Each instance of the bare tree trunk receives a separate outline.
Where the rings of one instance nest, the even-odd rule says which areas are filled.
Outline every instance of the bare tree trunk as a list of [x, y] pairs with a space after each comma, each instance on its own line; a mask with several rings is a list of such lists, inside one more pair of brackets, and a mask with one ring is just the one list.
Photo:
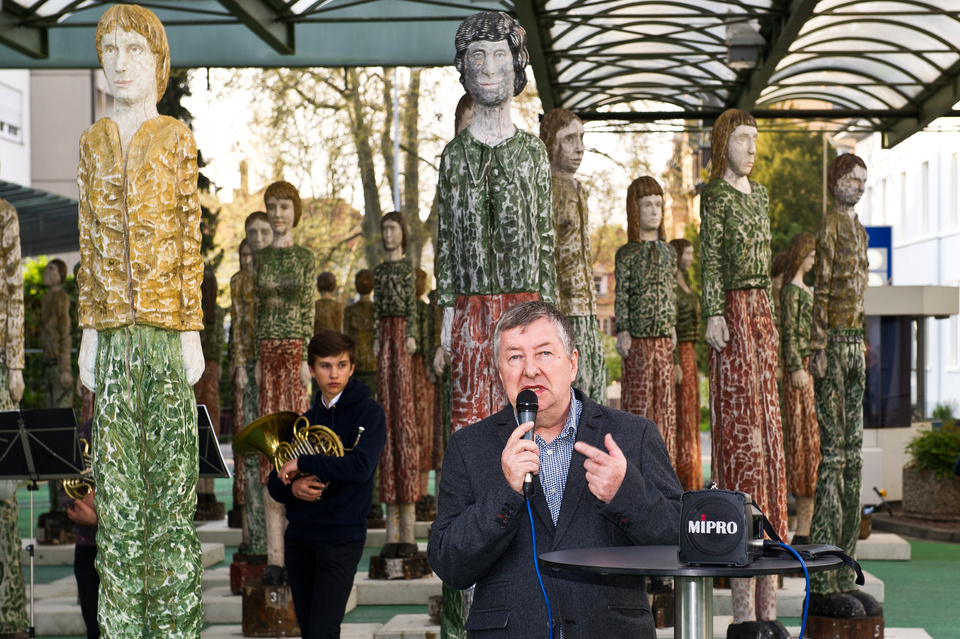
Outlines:
[[[383, 67], [383, 102], [385, 115], [384, 126], [381, 138], [381, 152], [384, 159], [384, 168], [390, 192], [391, 204], [394, 200], [394, 166], [395, 162], [393, 140], [394, 116], [393, 106], [394, 76], [394, 68]], [[393, 211], [393, 203], [389, 209]]]
[[422, 249], [426, 240], [423, 234], [422, 224], [419, 215], [419, 131], [418, 124], [421, 70], [412, 70], [405, 101], [402, 117], [402, 142], [406, 154], [404, 160], [404, 188], [402, 208], [408, 224], [408, 245], [407, 256], [415, 268], [420, 266]]
[[358, 73], [355, 68], [345, 69], [345, 89], [344, 93], [352, 125], [352, 132], [357, 153], [364, 199], [364, 216], [362, 226], [365, 248], [366, 261], [369, 268], [373, 268], [382, 260], [379, 240], [382, 211], [377, 183], [373, 152], [371, 144], [371, 133], [365, 113], [360, 91]]

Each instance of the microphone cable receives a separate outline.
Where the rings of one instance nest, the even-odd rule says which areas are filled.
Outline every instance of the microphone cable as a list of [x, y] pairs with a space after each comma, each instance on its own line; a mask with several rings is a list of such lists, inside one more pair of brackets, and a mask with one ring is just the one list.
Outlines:
[[537, 547], [536, 542], [535, 527], [529, 498], [525, 499], [529, 517], [531, 529], [533, 552], [533, 561], [535, 570], [546, 605], [548, 616], [548, 635], [550, 639], [553, 639], [553, 624], [552, 613], [549, 601], [538, 565], [537, 556]]
[[803, 570], [806, 588], [802, 614], [800, 635], [798, 639], [802, 639], [805, 635], [805, 631], [808, 613], [810, 598], [810, 591], [811, 587], [809, 573], [806, 565], [800, 554], [790, 546], [782, 541], [774, 542], [765, 541], [764, 546], [768, 544], [782, 548], [789, 552], [800, 564]]

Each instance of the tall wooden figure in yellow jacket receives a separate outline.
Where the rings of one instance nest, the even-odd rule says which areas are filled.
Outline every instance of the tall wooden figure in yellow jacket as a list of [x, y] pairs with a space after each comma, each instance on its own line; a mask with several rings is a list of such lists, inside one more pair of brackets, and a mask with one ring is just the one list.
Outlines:
[[81, 136], [78, 177], [81, 268], [79, 272], [79, 319], [83, 332], [79, 361], [82, 384], [96, 392], [92, 461], [99, 521], [97, 568], [101, 578], [98, 620], [105, 637], [199, 637], [202, 624], [200, 544], [193, 523], [198, 475], [197, 408], [192, 388], [205, 369], [199, 333], [203, 326], [200, 307], [200, 285], [203, 273], [200, 245], [196, 144], [190, 131], [182, 122], [158, 114], [156, 104], [166, 87], [169, 70], [169, 49], [162, 24], [152, 12], [135, 5], [114, 5], [104, 13], [96, 32], [96, 49], [115, 102], [115, 115], [98, 121]]

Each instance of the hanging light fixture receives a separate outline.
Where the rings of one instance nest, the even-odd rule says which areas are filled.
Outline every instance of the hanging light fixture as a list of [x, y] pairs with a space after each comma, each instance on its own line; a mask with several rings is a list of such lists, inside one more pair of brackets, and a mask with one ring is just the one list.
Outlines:
[[762, 50], [766, 42], [755, 27], [745, 22], [736, 22], [727, 25], [726, 34], [726, 43], [728, 48], [727, 63], [730, 68], [735, 70], [752, 69], [758, 65]]

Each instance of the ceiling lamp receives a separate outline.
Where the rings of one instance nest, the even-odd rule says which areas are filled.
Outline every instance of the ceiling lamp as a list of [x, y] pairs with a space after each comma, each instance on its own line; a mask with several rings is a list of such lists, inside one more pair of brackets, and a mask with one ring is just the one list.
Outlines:
[[736, 22], [727, 26], [726, 35], [726, 42], [728, 49], [727, 63], [730, 68], [736, 70], [751, 69], [756, 67], [760, 59], [761, 53], [766, 41], [754, 27], [744, 22]]

